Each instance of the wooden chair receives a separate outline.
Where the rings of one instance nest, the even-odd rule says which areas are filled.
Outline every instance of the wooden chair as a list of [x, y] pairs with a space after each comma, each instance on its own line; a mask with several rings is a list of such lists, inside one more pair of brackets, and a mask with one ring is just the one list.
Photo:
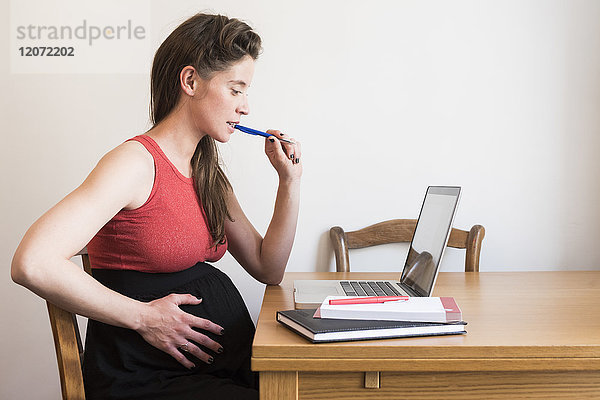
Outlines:
[[[336, 272], [350, 272], [348, 249], [354, 249], [390, 243], [411, 242], [416, 227], [417, 219], [395, 219], [375, 224], [356, 231], [346, 232], [339, 226], [331, 227], [330, 236], [333, 246], [336, 262]], [[481, 247], [485, 234], [485, 228], [480, 225], [475, 225], [468, 231], [452, 228], [447, 246], [466, 250], [465, 263], [465, 272], [478, 272]]]
[[[65, 310], [49, 302], [46, 301], [53, 334], [61, 385], [62, 395], [63, 400], [85, 399], [84, 385], [82, 372], [83, 350], [83, 346], [77, 321], [76, 315]], [[91, 274], [91, 267], [86, 247], [76, 255], [81, 255], [84, 268], [87, 273]]]

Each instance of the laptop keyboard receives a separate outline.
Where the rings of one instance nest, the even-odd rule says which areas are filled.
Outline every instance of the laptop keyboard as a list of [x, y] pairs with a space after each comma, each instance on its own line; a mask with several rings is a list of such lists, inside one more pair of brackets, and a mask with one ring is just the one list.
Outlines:
[[402, 294], [392, 286], [393, 285], [389, 282], [361, 281], [341, 281], [340, 283], [346, 295], [351, 296], [397, 296]]

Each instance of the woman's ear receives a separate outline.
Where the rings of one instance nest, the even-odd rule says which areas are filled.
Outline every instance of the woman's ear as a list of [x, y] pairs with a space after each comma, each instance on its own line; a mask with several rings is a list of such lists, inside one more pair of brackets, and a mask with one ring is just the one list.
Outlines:
[[198, 88], [197, 77], [196, 71], [195, 71], [194, 67], [190, 66], [186, 66], [181, 70], [179, 78], [180, 80], [180, 87], [186, 94], [190, 96], [194, 96]]

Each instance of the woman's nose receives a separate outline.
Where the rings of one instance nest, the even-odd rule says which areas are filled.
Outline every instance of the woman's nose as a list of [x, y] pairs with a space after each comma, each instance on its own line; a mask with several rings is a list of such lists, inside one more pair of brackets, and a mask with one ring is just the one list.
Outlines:
[[239, 114], [246, 115], [248, 115], [249, 111], [249, 105], [247, 95], [246, 97], [244, 94], [243, 99], [238, 106], [236, 110]]

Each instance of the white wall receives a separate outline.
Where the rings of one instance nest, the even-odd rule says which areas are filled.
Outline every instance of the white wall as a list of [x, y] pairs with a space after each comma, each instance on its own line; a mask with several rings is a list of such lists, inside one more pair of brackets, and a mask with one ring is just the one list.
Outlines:
[[[600, 183], [598, 179], [600, 131], [600, 1], [305, 1], [301, 2], [232, 0], [207, 3], [156, 0], [151, 3], [153, 50], [177, 24], [196, 11], [211, 10], [248, 20], [264, 38], [264, 52], [257, 65], [250, 96], [251, 114], [244, 120], [250, 127], [279, 129], [302, 141], [304, 172], [300, 221], [288, 271], [326, 271], [334, 268], [327, 232], [335, 224], [352, 230], [389, 218], [416, 217], [427, 184], [463, 185], [463, 195], [455, 226], [466, 228], [478, 222], [487, 228], [481, 261], [481, 271], [600, 269]], [[2, 140], [0, 163], [2, 221], [0, 251], [5, 272], [0, 280], [0, 304], [3, 321], [0, 333], [0, 398], [59, 399], [60, 391], [50, 328], [43, 300], [9, 281], [11, 256], [27, 228], [39, 216], [81, 182], [104, 152], [148, 128], [148, 74], [10, 74], [8, 62], [0, 64]], [[229, 174], [244, 209], [257, 228], [264, 232], [270, 220], [277, 179], [262, 152], [262, 140], [239, 134], [221, 148]], [[404, 260], [406, 247], [390, 245], [382, 250], [357, 251], [352, 259], [354, 269], [397, 270]], [[264, 286], [252, 281], [229, 255], [215, 265], [231, 274], [256, 319]], [[463, 252], [448, 250], [442, 270], [461, 270]], [[1, 23], [8, 27], [8, 0], [1, 1]], [[6, 29], [0, 39], [2, 55], [10, 52]]]

